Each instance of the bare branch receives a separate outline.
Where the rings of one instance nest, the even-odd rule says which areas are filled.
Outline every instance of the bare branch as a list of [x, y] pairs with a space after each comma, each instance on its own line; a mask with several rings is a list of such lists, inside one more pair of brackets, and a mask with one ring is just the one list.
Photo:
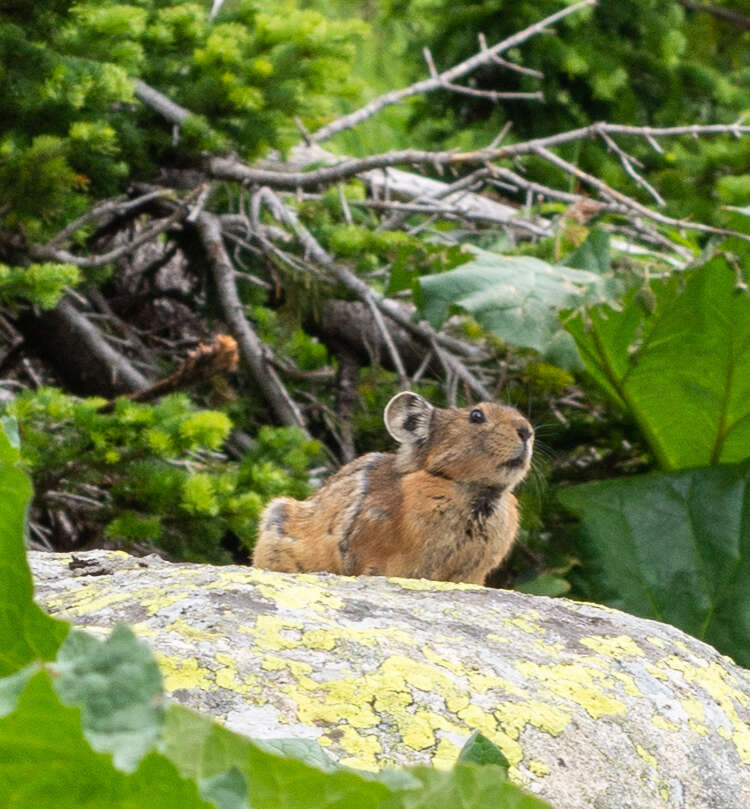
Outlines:
[[309, 172], [273, 170], [252, 167], [236, 158], [215, 157], [208, 159], [206, 169], [214, 179], [228, 180], [270, 186], [276, 189], [308, 188], [345, 180], [364, 172], [401, 165], [447, 166], [470, 165], [482, 165], [495, 161], [536, 153], [538, 148], [547, 148], [575, 141], [605, 135], [627, 135], [648, 139], [689, 135], [694, 137], [727, 134], [737, 137], [750, 134], [750, 126], [739, 124], [693, 125], [661, 128], [627, 126], [601, 122], [577, 129], [515, 144], [463, 153], [454, 151], [399, 150], [360, 158], [348, 158], [329, 166], [325, 166]]
[[46, 247], [56, 247], [66, 242], [81, 228], [90, 222], [97, 221], [99, 225], [114, 218], [141, 207], [147, 203], [168, 193], [166, 190], [155, 190], [142, 195], [132, 200], [123, 195], [97, 203], [88, 211], [71, 222], [48, 241]]
[[76, 309], [68, 298], [64, 298], [58, 305], [55, 310], [56, 315], [62, 319], [68, 333], [74, 341], [80, 343], [81, 349], [89, 352], [110, 370], [111, 380], [134, 390], [147, 387], [150, 381], [138, 371], [134, 367], [126, 357], [113, 349], [109, 344], [100, 330], [93, 326], [85, 314]]
[[643, 217], [667, 226], [688, 229], [720, 235], [732, 235], [750, 242], [750, 236], [730, 230], [684, 220], [678, 220], [655, 212], [631, 198], [612, 188], [596, 177], [583, 171], [573, 164], [561, 158], [545, 148], [538, 146], [534, 151], [541, 157], [566, 172], [576, 177], [597, 190], [604, 198], [616, 201], [626, 209], [639, 214]]
[[[311, 257], [346, 287], [352, 291], [369, 306], [373, 304], [394, 321], [424, 342], [433, 347], [444, 340], [444, 336], [438, 334], [426, 323], [415, 324], [406, 316], [400, 306], [395, 302], [379, 295], [364, 282], [344, 267], [336, 263], [323, 249], [290, 209], [268, 188], [262, 188], [257, 193], [258, 199], [266, 203], [275, 218], [292, 228], [306, 251]], [[465, 366], [459, 359], [445, 351], [441, 351], [439, 356], [475, 393], [484, 398], [491, 398], [489, 391]], [[465, 352], [477, 354], [477, 350], [471, 346], [465, 346], [458, 341], [452, 340], [452, 348], [462, 347]]]
[[192, 113], [187, 109], [174, 102], [165, 95], [139, 79], [134, 81], [134, 94], [141, 102], [155, 111], [171, 122], [179, 125], [183, 123]]
[[488, 48], [482, 48], [475, 55], [440, 74], [435, 73], [429, 78], [415, 83], [405, 88], [387, 93], [375, 99], [359, 109], [334, 121], [311, 135], [313, 142], [321, 142], [340, 132], [352, 128], [386, 107], [400, 102], [406, 98], [440, 89], [484, 65], [492, 63], [496, 56], [519, 45], [565, 17], [587, 7], [595, 4], [596, 0], [581, 0], [580, 2], [562, 9], [541, 21]]
[[711, 6], [686, 0], [677, 0], [686, 9], [707, 13], [723, 21], [727, 21], [741, 29], [750, 30], [750, 18], [732, 10], [717, 6]]
[[606, 132], [602, 132], [602, 137], [610, 149], [615, 152], [619, 158], [626, 172], [636, 183], [648, 192], [659, 206], [663, 207], [665, 203], [662, 197], [650, 183], [637, 172], [633, 165], [634, 162], [641, 163], [621, 149], [617, 144]]
[[379, 330], [386, 345], [399, 378], [400, 387], [403, 391], [409, 388], [409, 381], [404, 366], [403, 362], [386, 326], [381, 313], [372, 297], [368, 297], [365, 302], [370, 309], [374, 320]]
[[197, 217], [196, 226], [210, 262], [218, 294], [226, 320], [239, 345], [240, 351], [262, 393], [281, 423], [298, 427], [308, 434], [302, 413], [287, 391], [267, 357], [267, 350], [245, 316], [244, 308], [236, 289], [234, 268], [223, 244], [220, 220], [214, 215], [204, 211]]
[[65, 263], [69, 263], [85, 269], [99, 267], [112, 262], [134, 251], [143, 244], [147, 243], [185, 217], [188, 213], [190, 203], [201, 191], [200, 187], [193, 192], [187, 195], [169, 216], [163, 219], [157, 220], [149, 227], [142, 230], [134, 239], [103, 254], [84, 257], [77, 256], [67, 250], [55, 248], [50, 244], [41, 246], [33, 245], [29, 246], [29, 253], [32, 258], [39, 260], [50, 260]]

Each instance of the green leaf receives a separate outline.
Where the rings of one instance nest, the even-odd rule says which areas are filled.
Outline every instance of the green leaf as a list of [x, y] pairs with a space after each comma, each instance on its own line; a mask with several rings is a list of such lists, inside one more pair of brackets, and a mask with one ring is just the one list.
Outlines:
[[563, 490], [559, 496], [564, 506], [581, 518], [581, 557], [591, 597], [631, 613], [668, 622], [709, 643], [744, 666], [750, 666], [750, 461], [741, 464], [646, 475], [585, 484]]
[[201, 781], [227, 772], [235, 767], [245, 777], [252, 809], [314, 809], [327, 809], [331, 807], [366, 809], [377, 806], [390, 795], [389, 786], [374, 780], [365, 778], [358, 772], [340, 769], [328, 773], [295, 758], [286, 758], [266, 750], [249, 740], [231, 732], [212, 721], [177, 705], [170, 705], [168, 709], [162, 749], [177, 765], [183, 775]]
[[457, 764], [452, 771], [443, 771], [427, 767], [415, 767], [407, 770], [421, 782], [422, 788], [402, 791], [395, 794], [392, 799], [384, 803], [382, 809], [550, 809], [549, 804], [519, 788], [505, 779], [505, 770], [493, 764], [478, 766], [474, 764]]
[[323, 749], [317, 742], [307, 739], [284, 738], [286, 739], [264, 739], [254, 740], [255, 744], [265, 751], [284, 757], [290, 757], [301, 761], [312, 767], [319, 769], [325, 772], [332, 772], [341, 768]]
[[13, 465], [16, 451], [12, 443], [16, 438], [12, 429], [10, 439], [4, 431], [6, 425], [5, 421], [0, 432], [0, 541], [0, 636], [0, 676], [8, 675], [22, 668], [35, 659], [52, 660], [69, 628], [68, 624], [48, 617], [34, 602], [31, 574], [26, 561], [24, 542], [28, 504], [32, 493], [30, 481], [24, 473]]
[[505, 770], [506, 774], [510, 765], [506, 757], [500, 749], [479, 731], [475, 731], [469, 738], [464, 745], [458, 757], [458, 763], [463, 764], [471, 763], [481, 765], [493, 764], [498, 766]]
[[123, 771], [132, 771], [143, 756], [155, 745], [163, 723], [164, 710], [161, 705], [162, 681], [159, 669], [149, 649], [137, 639], [128, 627], [121, 625], [115, 628], [107, 640], [101, 641], [83, 632], [72, 631], [61, 648], [53, 669], [56, 674], [55, 687], [63, 702], [82, 706], [84, 731], [94, 750], [112, 752], [115, 766]]
[[109, 755], [92, 751], [83, 734], [80, 709], [63, 705], [55, 692], [49, 675], [38, 671], [29, 681], [19, 699], [15, 710], [0, 720], [0, 805], [5, 809], [121, 809], [134, 809], [138, 807], [158, 807], [162, 809], [212, 809], [212, 805], [199, 798], [196, 784], [181, 778], [172, 763], [158, 753], [150, 753], [133, 774], [124, 774], [115, 768]]
[[564, 578], [553, 574], [549, 572], [544, 572], [534, 578], [517, 584], [514, 589], [519, 592], [535, 595], [542, 595], [552, 597], [560, 596], [565, 594], [570, 591], [570, 583]]
[[735, 275], [721, 255], [689, 275], [651, 284], [656, 303], [648, 308], [639, 305], [634, 291], [628, 295], [622, 311], [617, 312], [603, 305], [592, 309], [586, 318], [579, 315], [566, 323], [592, 376], [609, 395], [632, 413], [662, 468], [667, 470], [740, 461], [750, 455], [750, 297], [733, 291]]
[[572, 253], [565, 258], [565, 266], [603, 275], [609, 271], [611, 266], [611, 259], [609, 245], [609, 233], [601, 228], [594, 227], [584, 242]]
[[[204, 781], [235, 770], [243, 775], [248, 787], [249, 801], [254, 809], [339, 809], [377, 807], [381, 809], [452, 809], [459, 807], [486, 809], [550, 809], [547, 804], [505, 781], [506, 770], [496, 764], [498, 750], [493, 752], [480, 742], [486, 763], [481, 767], [474, 763], [460, 763], [449, 772], [423, 767], [374, 774], [337, 767], [326, 772], [319, 768], [316, 755], [314, 767], [299, 759], [282, 757], [267, 751], [272, 742], [256, 743], [232, 733], [225, 728], [180, 706], [172, 705], [168, 709], [162, 749], [177, 765], [183, 775]], [[289, 752], [293, 751], [286, 740], [278, 744]], [[309, 746], [304, 744], [299, 750], [307, 757]], [[235, 798], [239, 793], [235, 776]]]
[[443, 274], [425, 276], [420, 279], [423, 315], [438, 328], [452, 311], [461, 310], [469, 313], [487, 330], [516, 346], [534, 348], [560, 367], [581, 367], [573, 341], [563, 328], [558, 317], [559, 310], [568, 307], [576, 307], [585, 302], [601, 301], [607, 299], [607, 284], [597, 273], [553, 265], [533, 257], [503, 256], [472, 247], [476, 256], [475, 260]]
[[244, 777], [236, 768], [231, 768], [228, 772], [205, 779], [200, 783], [200, 793], [203, 798], [212, 802], [220, 809], [250, 809], [247, 799], [247, 789]]
[[20, 456], [20, 440], [17, 421], [13, 416], [0, 416], [0, 464], [14, 465], [18, 463]]

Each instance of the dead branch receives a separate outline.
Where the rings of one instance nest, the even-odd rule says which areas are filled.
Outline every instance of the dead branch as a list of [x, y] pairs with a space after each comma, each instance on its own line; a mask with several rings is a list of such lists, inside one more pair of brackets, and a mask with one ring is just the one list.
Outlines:
[[678, 220], [658, 213], [642, 205], [633, 199], [612, 188], [596, 177], [583, 171], [573, 164], [561, 158], [543, 147], [538, 147], [534, 150], [538, 155], [567, 173], [573, 175], [598, 191], [605, 199], [609, 199], [619, 203], [628, 212], [635, 212], [647, 219], [672, 227], [690, 229], [702, 232], [728, 236], [730, 235], [750, 241], [750, 236], [730, 230], [685, 220]]
[[732, 10], [716, 6], [711, 6], [686, 0], [677, 0], [685, 9], [706, 13], [724, 21], [729, 22], [739, 28], [746, 30], [750, 30], [750, 18]]
[[[442, 339], [426, 322], [416, 324], [404, 316], [403, 312], [397, 303], [376, 293], [364, 282], [346, 268], [338, 264], [331, 258], [299, 220], [294, 212], [290, 209], [268, 188], [262, 188], [257, 193], [258, 199], [264, 201], [275, 218], [292, 228], [307, 254], [337, 280], [353, 292], [369, 306], [374, 305], [390, 318], [428, 345], [432, 347]], [[464, 381], [474, 393], [485, 399], [491, 398], [489, 391], [459, 359], [443, 350], [441, 353], [452, 371]], [[466, 346], [472, 353], [476, 351], [475, 347]]]
[[244, 308], [236, 289], [234, 268], [223, 244], [220, 220], [215, 216], [204, 211], [197, 217], [196, 226], [210, 263], [223, 312], [229, 326], [239, 345], [240, 351], [266, 401], [282, 424], [299, 427], [308, 436], [304, 417], [285, 387], [267, 357], [268, 350], [252, 328], [244, 313]]
[[400, 102], [406, 98], [444, 88], [482, 66], [493, 63], [496, 57], [534, 36], [565, 17], [587, 7], [595, 4], [596, 0], [582, 0], [574, 5], [564, 8], [541, 21], [488, 48], [480, 48], [479, 52], [463, 62], [443, 72], [399, 90], [389, 92], [373, 100], [363, 107], [336, 120], [311, 134], [310, 138], [314, 142], [320, 142], [328, 139], [338, 133], [354, 127], [386, 107]]
[[133, 252], [139, 247], [153, 239], [170, 228], [188, 215], [190, 204], [203, 189], [199, 187], [185, 197], [176, 207], [173, 213], [163, 219], [157, 220], [149, 227], [144, 229], [133, 239], [103, 254], [84, 257], [77, 256], [66, 250], [55, 247], [50, 243], [46, 245], [29, 245], [29, 254], [33, 259], [69, 263], [84, 269], [100, 267], [113, 262], [120, 258]]
[[112, 348], [101, 331], [93, 325], [87, 317], [75, 307], [69, 298], [63, 298], [52, 314], [61, 321], [60, 325], [66, 334], [70, 344], [78, 345], [78, 353], [91, 358], [90, 364], [92, 374], [96, 368], [107, 368], [108, 378], [107, 383], [111, 386], [134, 390], [147, 387], [150, 381], [138, 371], [124, 355]]
[[131, 200], [123, 195], [106, 200], [96, 204], [88, 211], [71, 222], [46, 243], [46, 247], [58, 247], [66, 242], [80, 229], [91, 222], [97, 222], [97, 227], [102, 227], [116, 218], [138, 209], [149, 202], [162, 196], [168, 192], [162, 189], [149, 192]]
[[180, 125], [191, 115], [190, 111], [176, 103], [154, 88], [139, 79], [134, 81], [134, 94], [142, 103], [151, 108], [168, 120], [175, 124]]
[[[217, 375], [227, 373], [236, 369], [238, 361], [237, 342], [229, 335], [217, 335], [209, 346], [202, 343], [190, 352], [174, 373], [147, 387], [142, 388], [127, 394], [127, 398], [135, 402], [148, 402], [177, 391], [192, 387]], [[101, 408], [101, 412], [111, 412], [115, 408], [117, 399], [112, 399]]]
[[434, 167], [468, 165], [485, 165], [492, 162], [538, 153], [539, 148], [546, 148], [604, 135], [627, 135], [642, 138], [653, 144], [656, 138], [676, 137], [686, 135], [694, 137], [727, 134], [737, 137], [750, 134], [750, 127], [736, 122], [731, 124], [693, 125], [674, 127], [636, 127], [600, 122], [584, 127], [515, 144], [466, 152], [417, 150], [413, 149], [398, 150], [362, 158], [350, 158], [308, 172], [275, 170], [252, 167], [235, 157], [212, 157], [206, 161], [206, 170], [212, 178], [290, 190], [326, 185], [346, 180], [368, 171], [403, 165], [420, 165]]

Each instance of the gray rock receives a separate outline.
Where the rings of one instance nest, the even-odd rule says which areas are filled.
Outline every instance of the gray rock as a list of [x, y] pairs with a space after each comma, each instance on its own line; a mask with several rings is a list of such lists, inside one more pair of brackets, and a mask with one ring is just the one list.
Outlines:
[[501, 747], [511, 764], [510, 778], [563, 809], [746, 809], [750, 804], [750, 674], [703, 643], [669, 626], [598, 606], [469, 586], [410, 580], [278, 574], [252, 568], [170, 564], [153, 557], [137, 559], [118, 552], [96, 551], [77, 555], [30, 553], [38, 601], [52, 613], [101, 634], [124, 620], [152, 647], [163, 668], [167, 692], [177, 701], [218, 718], [233, 729], [257, 738], [292, 737], [315, 739], [344, 764], [362, 768], [429, 763], [448, 767], [469, 734], [477, 728]]

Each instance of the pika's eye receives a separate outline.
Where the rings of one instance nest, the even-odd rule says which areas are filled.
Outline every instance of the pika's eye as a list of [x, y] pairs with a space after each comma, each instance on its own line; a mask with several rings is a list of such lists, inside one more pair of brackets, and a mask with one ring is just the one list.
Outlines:
[[482, 423], [486, 421], [485, 417], [483, 413], [480, 409], [476, 408], [470, 412], [469, 417], [470, 422], [477, 424]]

